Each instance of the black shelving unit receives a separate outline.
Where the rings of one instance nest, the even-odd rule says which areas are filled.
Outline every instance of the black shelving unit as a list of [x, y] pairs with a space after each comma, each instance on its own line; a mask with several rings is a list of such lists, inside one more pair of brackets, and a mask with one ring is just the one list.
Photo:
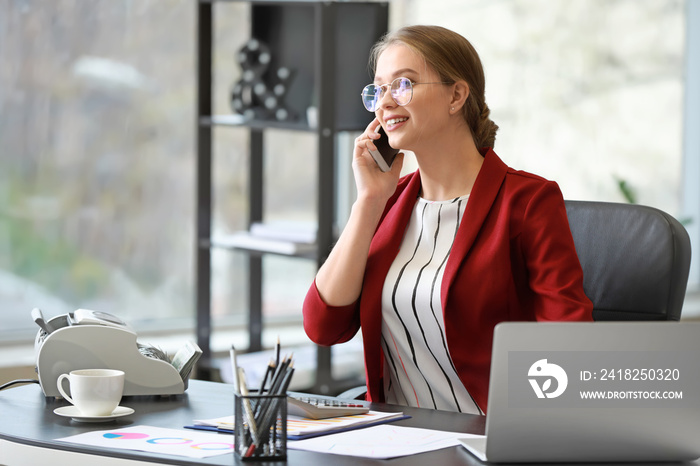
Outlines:
[[[211, 351], [210, 347], [211, 319], [210, 310], [211, 248], [216, 246], [211, 237], [212, 199], [212, 127], [243, 126], [250, 131], [249, 191], [248, 195], [249, 211], [248, 226], [264, 220], [263, 201], [265, 190], [263, 176], [264, 132], [271, 129], [313, 132], [317, 135], [318, 168], [317, 193], [317, 216], [318, 220], [315, 252], [289, 255], [314, 258], [319, 267], [326, 259], [334, 241], [335, 208], [336, 136], [339, 131], [362, 131], [372, 118], [360, 104], [359, 91], [369, 80], [367, 61], [370, 47], [388, 28], [388, 3], [344, 1], [199, 0], [197, 14], [197, 99], [196, 228], [197, 242], [196, 275], [197, 341], [203, 352], [200, 368], [211, 368]], [[212, 81], [213, 20], [217, 4], [225, 11], [225, 3], [245, 1], [250, 5], [251, 36], [268, 46], [272, 57], [270, 65], [292, 67], [295, 74], [284, 102], [293, 117], [279, 122], [273, 118], [245, 118], [212, 114]], [[249, 351], [262, 350], [263, 313], [262, 308], [262, 256], [268, 252], [252, 249], [248, 251], [249, 291], [248, 297], [249, 319], [248, 323]], [[314, 389], [319, 393], [328, 393], [336, 384], [331, 375], [331, 349], [319, 347], [317, 353], [317, 371]], [[317, 126], [312, 128], [306, 120], [306, 108], [313, 104], [317, 109]]]

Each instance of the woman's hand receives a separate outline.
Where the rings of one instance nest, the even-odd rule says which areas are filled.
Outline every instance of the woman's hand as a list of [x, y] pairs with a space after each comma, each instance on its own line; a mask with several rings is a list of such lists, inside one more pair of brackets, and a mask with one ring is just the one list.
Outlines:
[[362, 135], [355, 140], [355, 144], [352, 164], [358, 196], [358, 200], [368, 200], [384, 204], [395, 191], [403, 163], [404, 153], [398, 153], [389, 172], [382, 172], [377, 165], [369, 151], [377, 149], [374, 143], [381, 136], [376, 132], [380, 125], [379, 121], [375, 118], [367, 127]]
[[403, 161], [403, 152], [397, 155], [390, 171], [385, 173], [381, 171], [368, 151], [377, 149], [373, 142], [380, 136], [375, 132], [380, 123], [375, 118], [362, 135], [356, 139], [353, 157], [353, 169], [358, 193], [358, 197], [351, 210], [347, 223], [336, 244], [317, 274], [315, 283], [321, 299], [327, 304], [333, 306], [343, 306], [351, 304], [359, 298], [361, 292], [366, 263], [372, 239], [387, 202], [396, 190]]

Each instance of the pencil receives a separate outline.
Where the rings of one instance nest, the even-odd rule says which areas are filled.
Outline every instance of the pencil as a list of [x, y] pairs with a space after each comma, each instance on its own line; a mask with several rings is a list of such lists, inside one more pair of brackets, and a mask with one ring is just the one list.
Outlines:
[[[237, 440], [241, 442], [241, 456], [248, 457], [260, 455], [267, 456], [277, 451], [278, 434], [286, 432], [286, 419], [281, 418], [282, 412], [287, 406], [286, 392], [290, 385], [294, 370], [293, 353], [280, 358], [281, 343], [278, 335], [274, 353], [263, 374], [257, 396], [251, 395], [247, 385], [245, 372], [242, 367], [238, 366], [237, 355], [234, 345], [231, 345], [230, 354], [236, 392], [241, 402], [237, 404], [241, 411], [240, 415], [245, 421], [240, 427], [244, 427]], [[239, 417], [236, 424], [241, 424]]]
[[278, 334], [277, 338], [276, 347], [276, 358], [275, 363], [276, 361], [276, 366], [279, 366], [280, 362], [280, 338]]
[[277, 368], [270, 384], [269, 393], [273, 395], [279, 394], [279, 387], [289, 364], [291, 360], [287, 355], [284, 358]]
[[260, 395], [264, 394], [265, 390], [266, 383], [271, 373], [274, 373], [276, 367], [275, 362], [275, 361], [271, 359], [265, 371], [265, 372], [258, 394]]
[[[265, 395], [265, 390], [266, 382], [270, 374], [275, 371], [275, 362], [271, 359], [266, 369], [260, 388], [257, 395]], [[263, 408], [263, 403], [261, 402], [257, 404], [255, 411], [256, 418], [260, 413]]]
[[243, 369], [239, 367], [239, 378], [241, 395], [245, 397], [243, 401], [244, 408], [250, 429], [250, 432], [252, 437], [253, 443], [256, 448], [259, 444], [258, 430], [256, 421], [253, 412], [245, 379], [245, 373]]
[[232, 343], [230, 351], [230, 361], [233, 374], [233, 380], [235, 392], [240, 394], [240, 388], [237, 359], [236, 351], [234, 346]]
[[279, 389], [279, 394], [281, 394], [286, 393], [289, 386], [294, 372], [293, 361], [292, 361], [288, 367], [287, 373], [286, 374], [281, 384], [280, 391]]
[[[270, 436], [270, 431], [272, 431], [272, 438], [273, 444], [276, 443], [277, 425], [277, 420], [280, 408], [280, 403], [286, 403], [286, 397], [284, 398], [269, 398], [264, 410], [258, 415], [258, 424], [260, 427], [261, 443], [268, 443]], [[286, 365], [285, 369], [278, 378], [277, 383], [270, 388], [270, 396], [279, 396], [284, 395], [294, 373], [293, 360], [290, 359], [283, 361], [282, 365]]]

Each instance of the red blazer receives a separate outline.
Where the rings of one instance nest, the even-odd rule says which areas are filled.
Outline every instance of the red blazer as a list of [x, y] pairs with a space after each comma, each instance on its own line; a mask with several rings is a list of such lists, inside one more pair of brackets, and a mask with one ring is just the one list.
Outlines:
[[[566, 320], [592, 321], [592, 304], [583, 291], [581, 270], [569, 226], [563, 198], [557, 184], [534, 175], [509, 168], [489, 149], [474, 185], [445, 270], [441, 291], [447, 344], [459, 377], [482, 410], [486, 413], [492, 347], [493, 329], [501, 321]], [[362, 328], [368, 401], [383, 401], [383, 370], [384, 358], [380, 343], [381, 331], [381, 294], [386, 275], [398, 251], [420, 189], [420, 175], [417, 171], [400, 179], [395, 193], [389, 200], [371, 244], [360, 298], [351, 305], [339, 307], [329, 306], [323, 302], [314, 283], [308, 292], [303, 306], [304, 328], [310, 339], [318, 344], [327, 346], [348, 341]]]

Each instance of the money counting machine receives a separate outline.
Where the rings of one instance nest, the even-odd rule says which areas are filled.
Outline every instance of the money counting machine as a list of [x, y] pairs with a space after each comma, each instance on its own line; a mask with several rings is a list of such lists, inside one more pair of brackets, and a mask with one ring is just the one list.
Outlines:
[[35, 341], [36, 367], [40, 384], [46, 397], [60, 397], [57, 387], [57, 380], [60, 375], [74, 370], [101, 368], [121, 370], [125, 372], [124, 395], [167, 395], [182, 394], [186, 390], [190, 371], [202, 351], [191, 341], [169, 362], [166, 357], [154, 357], [137, 342], [137, 335], [124, 323], [110, 314], [80, 309], [74, 312], [57, 316], [45, 322], [40, 310], [36, 309], [31, 312], [35, 321], [42, 328], [38, 331]]

